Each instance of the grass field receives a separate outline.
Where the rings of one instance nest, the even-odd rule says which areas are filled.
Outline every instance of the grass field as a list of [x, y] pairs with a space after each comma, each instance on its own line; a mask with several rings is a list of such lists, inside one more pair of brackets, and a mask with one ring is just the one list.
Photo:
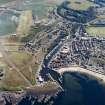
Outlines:
[[[28, 87], [30, 86], [18, 72], [10, 66], [8, 65], [9, 64], [2, 59], [4, 58], [0, 59], [0, 67], [5, 67], [5, 74], [3, 79], [1, 80], [0, 81], [0, 89], [2, 90], [9, 91], [13, 91], [17, 90], [17, 91], [26, 88], [24, 87]], [[11, 56], [12, 58], [10, 62], [13, 62], [20, 71], [21, 74], [24, 75], [25, 78], [29, 81], [30, 81], [31, 84], [34, 85], [36, 84], [35, 76], [38, 68], [40, 64], [35, 63], [35, 61], [33, 62], [32, 56], [25, 53], [16, 52], [12, 52]], [[36, 54], [38, 60], [36, 61], [40, 60], [42, 55], [41, 56], [38, 52], [38, 56]], [[40, 56], [39, 60], [38, 57], [39, 55]]]
[[93, 3], [85, 0], [81, 1], [83, 2], [76, 0], [68, 0], [71, 2], [69, 6], [71, 8], [75, 10], [85, 10], [92, 6], [96, 6], [97, 5]]
[[19, 34], [21, 38], [23, 35], [23, 37], [27, 35], [28, 35], [29, 32], [33, 21], [32, 15], [32, 11], [30, 10], [26, 10], [28, 11], [23, 11], [20, 16], [19, 21], [18, 28], [17, 26], [17, 31], [16, 31], [18, 36]]
[[98, 36], [105, 37], [105, 27], [97, 27], [91, 26], [87, 26], [86, 29], [87, 33], [92, 36]]
[[9, 67], [6, 71], [4, 79], [3, 78], [2, 83], [1, 87], [0, 85], [1, 89], [10, 90], [15, 90], [19, 89], [20, 90], [24, 87], [29, 86], [25, 80], [24, 82], [24, 80], [16, 71], [16, 70], [10, 68]]
[[[0, 57], [0, 67], [4, 67], [5, 69], [5, 73], [4, 78], [0, 80], [0, 90], [11, 91], [17, 91], [23, 89], [28, 86], [29, 88], [30, 84], [31, 84], [31, 85], [35, 86], [36, 82], [35, 78], [36, 74], [37, 71], [39, 66], [40, 66], [40, 62], [43, 58], [44, 54], [41, 49], [36, 53], [35, 54], [33, 57], [32, 54], [30, 54], [24, 51], [18, 51], [19, 46], [23, 43], [19, 42], [18, 42], [11, 40], [9, 40], [4, 38], [0, 40], [1, 42], [2, 40], [2, 45], [9, 50], [7, 51], [9, 52], [6, 52], [9, 57], [10, 62], [16, 66], [19, 70], [19, 72], [13, 68], [6, 60], [4, 56]], [[23, 77], [23, 76], [31, 83], [29, 84]], [[19, 74], [21, 73], [22, 75]], [[15, 51], [12, 51], [13, 50]]]
[[23, 52], [11, 52], [12, 59], [15, 64], [19, 67], [22, 66], [20, 67], [24, 66], [28, 65], [26, 64], [32, 61], [32, 56], [30, 54]]
[[11, 57], [12, 55], [12, 60], [17, 67], [19, 68], [21, 73], [29, 80], [32, 85], [36, 84], [35, 83], [35, 75], [36, 71], [38, 68], [38, 64], [35, 64], [35, 60], [33, 63], [33, 58], [35, 58], [31, 55], [23, 52], [12, 52]]

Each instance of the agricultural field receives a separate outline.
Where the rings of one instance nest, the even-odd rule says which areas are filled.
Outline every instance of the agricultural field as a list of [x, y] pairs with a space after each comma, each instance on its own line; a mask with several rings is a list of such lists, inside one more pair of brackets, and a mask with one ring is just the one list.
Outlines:
[[6, 70], [5, 75], [5, 76], [0, 82], [1, 86], [0, 84], [0, 89], [4, 91], [20, 91], [25, 87], [29, 86], [29, 84], [21, 77], [17, 71], [13, 69], [8, 67]]
[[23, 79], [16, 70], [12, 68], [5, 62], [4, 58], [0, 58], [0, 67], [1, 69], [2, 67], [5, 72], [3, 77], [0, 81], [0, 90], [4, 90], [5, 91], [10, 90], [11, 91], [16, 90], [20, 90], [23, 88], [21, 87], [28, 86], [29, 86], [26, 81], [23, 80]]
[[[0, 67], [4, 67], [5, 69], [5, 74], [2, 80], [0, 80], [0, 89], [7, 90], [19, 90], [25, 88], [23, 87], [27, 87], [31, 85], [35, 85], [36, 83], [35, 77], [37, 70], [39, 66], [40, 65], [34, 62], [33, 61], [32, 56], [25, 53], [12, 52], [10, 56], [12, 57], [10, 58], [12, 58], [10, 62], [14, 64], [15, 67], [14, 68], [7, 62], [2, 58], [4, 60], [0, 62]], [[16, 66], [16, 70], [15, 68]]]

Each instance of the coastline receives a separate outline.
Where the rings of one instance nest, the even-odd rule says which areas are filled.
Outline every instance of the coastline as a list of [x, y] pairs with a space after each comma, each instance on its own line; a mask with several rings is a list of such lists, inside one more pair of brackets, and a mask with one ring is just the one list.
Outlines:
[[105, 75], [100, 74], [92, 71], [91, 69], [91, 71], [83, 68], [81, 68], [77, 66], [78, 67], [70, 67], [62, 68], [58, 70], [54, 70], [57, 72], [61, 74], [61, 75], [66, 72], [74, 72], [81, 73], [95, 77], [97, 80], [100, 80], [104, 82], [105, 84]]

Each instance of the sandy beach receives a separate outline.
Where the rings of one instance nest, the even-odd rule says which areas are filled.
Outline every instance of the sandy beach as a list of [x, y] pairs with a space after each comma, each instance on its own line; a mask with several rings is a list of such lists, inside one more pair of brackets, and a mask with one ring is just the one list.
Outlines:
[[83, 68], [81, 68], [77, 66], [78, 67], [70, 67], [62, 68], [56, 71], [62, 75], [64, 72], [76, 72], [90, 75], [96, 77], [98, 79], [103, 80], [101, 81], [105, 82], [105, 75], [101, 74], [100, 75], [97, 71], [97, 73]]

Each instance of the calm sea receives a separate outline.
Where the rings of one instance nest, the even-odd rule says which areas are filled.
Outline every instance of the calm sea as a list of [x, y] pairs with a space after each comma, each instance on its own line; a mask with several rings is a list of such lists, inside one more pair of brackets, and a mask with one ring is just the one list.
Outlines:
[[[63, 87], [65, 91], [58, 94], [57, 98], [55, 100], [54, 98], [50, 99], [47, 103], [42, 102], [40, 103], [39, 103], [36, 98], [36, 101], [34, 98], [30, 99], [27, 97], [22, 100], [21, 101], [18, 105], [51, 105], [48, 103], [50, 103], [49, 101], [53, 101], [53, 104], [52, 105], [105, 105], [105, 86], [94, 78], [94, 77], [83, 75], [82, 75], [75, 73], [64, 73], [63, 78]], [[31, 103], [34, 99], [35, 103], [33, 104]]]

